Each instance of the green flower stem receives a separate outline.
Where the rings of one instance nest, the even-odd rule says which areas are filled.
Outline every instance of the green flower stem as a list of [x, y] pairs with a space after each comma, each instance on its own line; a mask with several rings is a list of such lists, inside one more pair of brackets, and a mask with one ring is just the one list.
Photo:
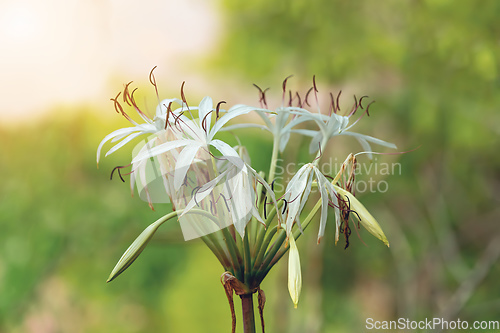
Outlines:
[[[306, 231], [305, 230], [308, 226], [321, 207], [321, 200], [318, 200], [318, 201], [306, 218], [302, 223], [302, 231]], [[269, 271], [281, 258], [288, 250], [290, 246], [286, 246], [286, 247], [281, 248], [281, 246], [279, 250], [265, 269], [266, 269], [264, 276], [265, 277]], [[293, 233], [294, 239], [297, 240], [302, 234], [301, 230], [296, 229]]]
[[253, 303], [253, 294], [248, 294], [240, 295], [240, 296], [242, 303], [242, 311], [243, 319], [244, 333], [254, 333], [256, 332], [255, 323], [254, 308]]
[[275, 137], [273, 143], [273, 149], [271, 158], [271, 162], [269, 174], [268, 183], [271, 184], [274, 179], [278, 156], [279, 148], [279, 137]]
[[[215, 233], [210, 233], [206, 235], [201, 237], [204, 242], [219, 260], [224, 268], [229, 271], [233, 271], [233, 266], [231, 265], [231, 261], [228, 256], [228, 251], [226, 251], [222, 248], [221, 243], [222, 237], [218, 240]], [[218, 225], [218, 221], [215, 216], [203, 210], [193, 209], [189, 211], [192, 215], [192, 213], [203, 215], [207, 217], [213, 221]], [[192, 226], [196, 227], [200, 235], [203, 233], [198, 226], [195, 224]], [[180, 210], [179, 213], [183, 210]]]
[[282, 227], [278, 232], [276, 241], [272, 245], [267, 252], [264, 257], [263, 263], [258, 266], [258, 273], [256, 276], [256, 281], [262, 281], [266, 275], [270, 268], [269, 266], [271, 262], [279, 250], [286, 239], [286, 232]]
[[[261, 244], [258, 249], [258, 253], [256, 257], [253, 265], [254, 269], [259, 269], [262, 263], [263, 258], [269, 245], [269, 244], [276, 233], [278, 228], [277, 229], [277, 225], [270, 228], [269, 232], [266, 237]], [[265, 233], [262, 234], [262, 239], [264, 239]]]
[[[256, 241], [252, 250], [254, 257], [255, 258], [260, 250], [262, 245], [262, 243], [271, 223], [276, 215], [276, 211], [277, 212], [275, 207], [273, 207], [273, 208], [267, 217], [266, 221], [265, 222], [265, 226], [260, 223], [257, 230], [257, 236]], [[280, 209], [283, 203], [278, 203], [278, 209]]]
[[[235, 275], [241, 282], [243, 278], [240, 264], [242, 260], [237, 246], [235, 242], [234, 227], [230, 231], [230, 227], [222, 228], [223, 240], [230, 255]], [[216, 173], [214, 157], [212, 156], [208, 163], [207, 168], [211, 179], [216, 179]], [[218, 211], [225, 212], [220, 202], [215, 204]], [[227, 217], [225, 215], [220, 218]]]
[[244, 283], [249, 287], [250, 287], [252, 274], [251, 257], [250, 252], [249, 237], [248, 233], [245, 233], [243, 242], [244, 244], [244, 265], [245, 269], [244, 276]]
[[230, 232], [227, 227], [223, 229], [222, 230], [223, 234], [225, 243], [229, 252], [232, 262], [232, 266], [234, 269], [235, 276], [238, 280], [243, 281], [243, 274], [242, 274], [240, 262], [242, 261], [241, 254], [240, 254], [237, 246]]
[[[261, 225], [261, 223], [254, 218], [252, 218], [252, 219], [247, 227], [250, 230], [251, 234], [250, 242], [255, 244], [257, 240], [258, 235], [261, 228], [265, 228], [265, 226]], [[263, 186], [264, 185], [259, 182], [258, 181], [256, 187], [257, 199], [257, 203], [259, 211], [260, 211], [260, 206], [264, 205], [263, 204]], [[263, 179], [265, 175], [265, 173], [261, 171], [260, 171], [259, 174]], [[252, 246], [252, 254], [254, 250]]]

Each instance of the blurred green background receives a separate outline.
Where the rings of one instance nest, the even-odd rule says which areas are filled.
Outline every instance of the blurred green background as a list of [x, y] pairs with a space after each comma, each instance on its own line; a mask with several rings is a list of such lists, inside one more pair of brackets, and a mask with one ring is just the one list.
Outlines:
[[[354, 235], [347, 251], [342, 242], [335, 247], [331, 220], [324, 240], [317, 246], [314, 225], [298, 243], [303, 266], [304, 284], [298, 310], [294, 310], [288, 295], [286, 259], [276, 266], [262, 286], [267, 295], [265, 314], [268, 332], [345, 332], [364, 331], [366, 318], [377, 320], [444, 318], [451, 320], [500, 320], [500, 224], [500, 112], [500, 23], [500, 1], [331, 1], [253, 1], [223, 0], [209, 4], [217, 13], [221, 27], [216, 46], [209, 52], [195, 52], [181, 67], [189, 78], [195, 76], [187, 69], [193, 66], [201, 83], [185, 93], [194, 105], [206, 94], [231, 105], [241, 102], [258, 104], [257, 92], [251, 83], [268, 88], [271, 105], [281, 103], [281, 80], [291, 74], [290, 87], [306, 92], [316, 74], [320, 96], [328, 100], [328, 93], [343, 89], [342, 108], [348, 109], [353, 94], [374, 99], [370, 114], [357, 125], [357, 131], [396, 143], [400, 152], [420, 148], [404, 155], [376, 156], [376, 163], [400, 163], [400, 174], [362, 176], [387, 181], [390, 187], [386, 193], [359, 193], [359, 198], [379, 221], [391, 243], [389, 250], [363, 230], [359, 231], [367, 247]], [[102, 160], [97, 170], [94, 156], [99, 142], [108, 133], [128, 123], [113, 111], [112, 104], [96, 107], [80, 104], [52, 107], [52, 111], [34, 121], [3, 121], [0, 127], [0, 332], [222, 332], [231, 330], [229, 306], [218, 277], [224, 272], [215, 258], [200, 241], [183, 242], [179, 227], [174, 224], [162, 227], [140, 258], [118, 279], [107, 285], [105, 279], [125, 249], [145, 227], [168, 211], [168, 206], [158, 205], [153, 213], [139, 198], [130, 196], [129, 186], [116, 179], [108, 181], [112, 167], [129, 163], [131, 150], [124, 149]], [[250, 130], [238, 134], [248, 146], [255, 167], [267, 170], [272, 138]], [[107, 88], [119, 92], [122, 83], [136, 79], [146, 105], [154, 109], [155, 99], [152, 88], [145, 83], [147, 71], [140, 77], [125, 77], [119, 72]], [[296, 137], [285, 152], [285, 162], [308, 161], [308, 140]], [[349, 149], [360, 149], [347, 138], [334, 139], [327, 154], [342, 161]], [[162, 98], [178, 97], [179, 81], [157, 74]]]

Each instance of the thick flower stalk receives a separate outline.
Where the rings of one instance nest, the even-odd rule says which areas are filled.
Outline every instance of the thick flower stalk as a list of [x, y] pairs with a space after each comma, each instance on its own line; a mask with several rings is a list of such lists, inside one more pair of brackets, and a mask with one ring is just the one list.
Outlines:
[[[296, 241], [320, 212], [318, 242], [325, 236], [329, 210], [333, 211], [336, 243], [342, 233], [348, 247], [351, 230], [361, 225], [388, 246], [388, 241], [379, 224], [354, 195], [356, 156], [350, 154], [335, 175], [322, 174], [318, 165], [330, 139], [337, 135], [355, 136], [367, 154], [372, 152], [370, 143], [395, 148], [393, 144], [365, 135], [352, 132], [351, 128], [359, 119], [350, 124], [350, 118], [361, 108], [368, 112], [357, 99], [352, 111], [344, 116], [339, 114], [338, 100], [332, 102], [330, 116], [320, 113], [315, 80], [304, 98], [286, 89], [288, 77], [283, 83], [282, 105], [274, 110], [268, 109], [265, 92], [259, 88], [261, 107], [237, 105], [225, 110], [221, 109], [222, 101], [215, 105], [210, 97], [203, 98], [198, 106], [189, 106], [181, 86], [181, 98], [161, 99], [154, 116], [150, 117], [139, 108], [127, 83], [120, 103], [119, 95], [113, 99], [116, 111], [129, 120], [133, 126], [117, 130], [105, 137], [97, 149], [97, 163], [104, 145], [109, 141], [116, 143], [107, 151], [106, 156], [144, 135], [148, 140], [137, 146], [129, 166], [132, 191], [136, 188], [151, 207], [156, 203], [171, 202], [173, 210], [148, 227], [125, 252], [107, 280], [113, 280], [133, 263], [163, 223], [176, 218], [180, 223], [185, 239], [201, 238], [218, 259], [224, 270], [221, 280], [230, 304], [234, 333], [236, 322], [233, 303], [233, 293], [242, 299], [244, 332], [255, 332], [252, 294], [257, 293], [262, 330], [264, 331], [263, 315], [265, 295], [260, 285], [272, 267], [289, 251], [289, 278], [288, 285], [293, 304], [297, 307], [302, 286], [300, 256]], [[218, 138], [218, 132], [225, 130], [236, 130], [245, 127], [257, 127], [270, 132], [273, 137], [273, 151], [268, 172], [255, 170], [243, 144], [232, 145]], [[303, 135], [311, 138], [310, 151], [317, 154], [311, 161], [300, 168], [286, 184], [281, 184], [285, 190], [280, 194], [275, 183], [283, 181], [275, 177], [279, 154], [283, 154], [292, 135]], [[244, 123], [228, 124], [237, 118], [251, 112], [258, 113], [263, 124]], [[144, 123], [136, 122], [125, 110], [122, 104], [135, 110]], [[317, 105], [316, 113], [309, 111], [313, 94]], [[156, 82], [151, 71], [150, 80], [157, 92]], [[116, 167], [122, 179], [120, 171], [125, 167]], [[152, 190], [159, 185], [162, 191]]]

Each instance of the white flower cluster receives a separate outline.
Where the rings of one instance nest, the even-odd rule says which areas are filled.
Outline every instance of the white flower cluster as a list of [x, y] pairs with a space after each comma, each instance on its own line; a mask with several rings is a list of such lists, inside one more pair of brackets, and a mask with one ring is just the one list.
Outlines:
[[[312, 186], [319, 188], [320, 198], [315, 208], [321, 212], [318, 241], [324, 236], [328, 206], [333, 207], [336, 219], [336, 241], [346, 227], [351, 212], [367, 230], [388, 245], [388, 241], [378, 223], [348, 189], [339, 185], [340, 171], [333, 181], [327, 179], [331, 175], [324, 175], [317, 166], [323, 150], [331, 138], [338, 135], [354, 136], [369, 155], [372, 151], [370, 143], [395, 148], [393, 144], [365, 135], [349, 131], [357, 121], [351, 122], [351, 117], [362, 105], [356, 101], [354, 108], [348, 115], [340, 115], [332, 100], [332, 111], [330, 115], [310, 111], [306, 108], [307, 100], [297, 106], [283, 105], [274, 110], [269, 110], [266, 106], [264, 94], [261, 90], [261, 107], [235, 105], [227, 110], [219, 109], [222, 102], [214, 106], [211, 97], [204, 97], [197, 107], [189, 106], [181, 92], [182, 99], [166, 99], [161, 101], [156, 109], [156, 115], [151, 119], [138, 107], [127, 85], [124, 94], [124, 102], [133, 107], [145, 123], [137, 123], [124, 111], [117, 98], [114, 99], [116, 109], [130, 121], [133, 126], [116, 130], [102, 140], [97, 150], [97, 163], [104, 144], [110, 141], [116, 144], [106, 152], [106, 156], [116, 151], [133, 140], [146, 134], [148, 141], [137, 149], [131, 163], [131, 187], [142, 184], [146, 198], [152, 207], [153, 201], [161, 202], [150, 195], [151, 180], [148, 175], [149, 165], [153, 159], [157, 171], [155, 179], [161, 181], [165, 194], [177, 212], [185, 238], [190, 239], [205, 236], [232, 225], [241, 238], [245, 237], [247, 224], [253, 219], [259, 222], [267, 229], [272, 221], [266, 215], [270, 203], [275, 211], [277, 228], [286, 230], [286, 240], [283, 246], [290, 249], [289, 272], [289, 287], [293, 302], [297, 305], [301, 282], [300, 262], [294, 236], [294, 224], [301, 233], [305, 227], [299, 219], [310, 197]], [[274, 136], [274, 147], [270, 171], [267, 177], [252, 168], [244, 146], [233, 146], [216, 137], [220, 131], [237, 129], [247, 127], [256, 127], [269, 131]], [[288, 183], [285, 192], [278, 197], [273, 190], [273, 180], [278, 154], [284, 151], [292, 134], [311, 136], [310, 153], [317, 153], [316, 158], [298, 170]], [[228, 125], [229, 121], [253, 111], [261, 117], [263, 124], [243, 123]], [[312, 130], [297, 127], [306, 122], [312, 122], [318, 129]], [[207, 219], [206, 215], [192, 212], [202, 210], [215, 218]], [[254, 272], [265, 271], [269, 267], [254, 267]], [[159, 225], [151, 233], [143, 237], [148, 241]], [[252, 253], [258, 254], [260, 249], [256, 248]], [[141, 251], [144, 246], [135, 244]], [[317, 91], [315, 83], [313, 88], [315, 95]], [[225, 249], [228, 258], [231, 251]], [[232, 271], [236, 275], [238, 266]], [[352, 155], [348, 162], [354, 161]], [[260, 246], [257, 240], [255, 246]]]

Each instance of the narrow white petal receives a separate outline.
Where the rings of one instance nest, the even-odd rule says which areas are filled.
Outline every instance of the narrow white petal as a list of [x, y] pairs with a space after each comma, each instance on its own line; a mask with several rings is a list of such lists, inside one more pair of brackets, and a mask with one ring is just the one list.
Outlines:
[[221, 128], [222, 131], [230, 131], [243, 128], [259, 128], [263, 130], [269, 130], [268, 127], [264, 126], [265, 125], [247, 123], [244, 123], [240, 124], [236, 124], [228, 126]]
[[137, 132], [131, 134], [120, 142], [111, 148], [105, 155], [105, 157], [111, 154], [119, 149], [129, 142], [143, 134], [145, 133]]
[[156, 117], [160, 118], [164, 120], [165, 120], [165, 116], [167, 112], [168, 107], [171, 102], [179, 104], [182, 108], [183, 105], [185, 109], [186, 107], [182, 100], [175, 98], [172, 99], [165, 99], [160, 102], [156, 109]]
[[210, 194], [211, 194], [214, 189], [221, 180], [227, 175], [227, 171], [223, 172], [225, 173], [222, 173], [218, 176], [209, 182], [205, 184], [198, 190], [194, 193], [193, 192], [193, 196], [190, 201], [186, 206], [184, 210], [180, 216], [182, 217], [185, 214], [190, 210], [198, 203], [200, 202]]
[[243, 168], [244, 164], [244, 163], [236, 151], [236, 150], [226, 143], [220, 140], [215, 139], [210, 142], [210, 146], [211, 145], [215, 148], [222, 154], [224, 158], [228, 159], [229, 162], [233, 164], [239, 168]]
[[315, 171], [320, 191], [321, 195], [321, 199], [322, 203], [321, 208], [321, 213], [319, 230], [318, 235], [318, 244], [321, 239], [321, 238], [324, 234], [325, 229], [327, 220], [328, 198], [328, 193], [326, 185], [328, 182], [326, 178], [324, 176], [319, 170], [320, 169], [315, 168]]
[[99, 163], [100, 156], [102, 147], [106, 142], [115, 137], [120, 136], [126, 135], [130, 134], [139, 130], [137, 127], [128, 127], [126, 128], [118, 129], [107, 135], [106, 135], [100, 143], [97, 150], [97, 163]]
[[282, 133], [281, 135], [279, 147], [279, 151], [282, 152], [283, 152], [290, 138], [290, 133], [289, 131], [285, 133]]
[[246, 114], [252, 111], [257, 111], [259, 110], [265, 112], [271, 112], [268, 110], [262, 109], [258, 109], [250, 106], [242, 105], [237, 105], [229, 109], [227, 113], [220, 118], [219, 119], [214, 125], [210, 132], [209, 139], [210, 140], [214, 137], [217, 132], [229, 121], [234, 118], [238, 116]]
[[344, 131], [346, 132], [342, 132], [342, 135], [354, 136], [355, 137], [366, 140], [366, 141], [390, 148], [397, 149], [397, 147], [395, 144], [381, 140], [377, 138], [370, 136], [348, 131]]
[[291, 132], [294, 133], [296, 133], [307, 136], [312, 137], [316, 136], [317, 135], [319, 131], [313, 130], [301, 129], [297, 129], [293, 130], [292, 128]]
[[184, 147], [179, 156], [175, 165], [174, 180], [174, 187], [175, 191], [179, 190], [179, 189], [184, 182], [187, 173], [193, 161], [195, 156], [201, 147], [201, 145], [195, 142]]
[[320, 130], [313, 138], [310, 144], [309, 151], [311, 154], [316, 152], [319, 150], [319, 146], [321, 142], [323, 139], [323, 134]]
[[213, 103], [212, 99], [208, 96], [207, 96], [202, 99], [202, 100], [199, 105], [199, 117], [200, 127], [208, 129], [210, 129], [211, 125], [211, 121], [212, 115], [208, 113], [213, 110]]
[[[288, 210], [286, 222], [285, 221], [286, 227], [287, 235], [290, 235], [293, 225], [298, 215], [301, 204], [302, 196], [306, 188], [310, 173], [312, 169], [309, 163], [299, 170], [305, 169], [296, 179], [289, 190], [287, 185], [287, 190], [288, 194], [286, 195], [288, 202]], [[292, 178], [292, 180], [297, 176], [297, 175]]]
[[173, 149], [182, 147], [187, 145], [193, 142], [192, 140], [175, 140], [177, 141], [172, 141], [161, 144], [151, 148], [135, 156], [131, 163], [133, 163], [152, 157], [165, 153]]

